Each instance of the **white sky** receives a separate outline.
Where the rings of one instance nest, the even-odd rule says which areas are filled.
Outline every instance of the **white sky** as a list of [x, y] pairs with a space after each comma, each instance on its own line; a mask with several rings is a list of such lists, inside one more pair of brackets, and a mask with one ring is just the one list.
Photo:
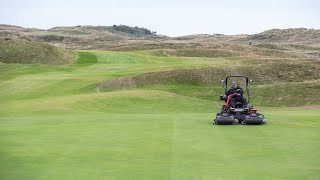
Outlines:
[[274, 28], [293, 28], [302, 27], [320, 29], [320, 1], [314, 0], [226, 0], [163, 0], [159, 1], [137, 0], [92, 0], [88, 1], [82, 0], [0, 0], [0, 24], [9, 24], [27, 27], [33, 27], [46, 29], [57, 26], [90, 25], [117, 25], [122, 24], [126, 25], [144, 27], [163, 35], [176, 36], [204, 33], [209, 34], [217, 33], [228, 34], [251, 34]]

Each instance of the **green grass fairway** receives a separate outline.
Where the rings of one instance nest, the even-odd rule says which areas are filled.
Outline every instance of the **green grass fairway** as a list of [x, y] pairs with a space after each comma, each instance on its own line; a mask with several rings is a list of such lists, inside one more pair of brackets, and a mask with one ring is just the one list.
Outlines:
[[280, 179], [319, 179], [320, 156], [319, 147], [319, 112], [265, 111], [270, 120], [267, 126], [211, 126], [212, 113], [181, 113], [167, 114], [163, 113], [145, 114], [125, 114], [99, 113], [47, 116], [35, 116], [8, 118], [0, 118], [1, 122], [0, 132], [1, 136], [0, 174], [3, 179], [123, 179], [129, 178], [136, 179], [213, 179]]
[[[223, 91], [219, 83], [211, 85], [196, 85], [171, 83], [142, 86], [125, 89], [110, 89], [103, 91], [96, 88], [96, 84], [105, 80], [157, 71], [211, 67], [225, 67], [229, 63], [239, 67], [253, 60], [249, 58], [236, 59], [219, 57], [210, 58], [169, 56], [155, 56], [153, 51], [121, 52], [81, 51], [76, 64], [60, 66], [8, 64], [0, 64], [0, 180], [27, 179], [33, 180], [42, 179], [158, 179], [218, 179], [268, 180], [272, 179], [307, 180], [320, 179], [320, 115], [319, 106], [300, 107], [287, 107], [293, 101], [291, 95], [272, 104], [269, 100], [264, 107], [262, 100], [270, 98], [277, 99], [276, 88], [282, 84], [268, 85], [273, 93], [266, 95], [257, 91], [265, 90], [264, 85], [253, 85], [253, 104], [257, 98], [257, 107], [267, 118], [269, 124], [261, 126], [246, 126], [242, 125], [226, 126], [213, 126], [212, 121], [222, 102], [216, 100]], [[299, 95], [304, 89], [303, 82], [297, 83], [293, 82], [285, 85], [295, 87], [294, 94]], [[303, 105], [312, 105], [311, 100], [305, 99]]]

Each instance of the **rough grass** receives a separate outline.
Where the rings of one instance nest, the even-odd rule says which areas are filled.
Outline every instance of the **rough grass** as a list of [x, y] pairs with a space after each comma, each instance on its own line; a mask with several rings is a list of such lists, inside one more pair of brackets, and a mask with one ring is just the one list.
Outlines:
[[[278, 83], [267, 85], [252, 85], [250, 89], [251, 100], [251, 104], [259, 106], [272, 107], [289, 107], [287, 106], [296, 107], [312, 105], [319, 105], [320, 98], [316, 95], [320, 86], [319, 80], [316, 81], [303, 82], [289, 83]], [[214, 101], [218, 101], [219, 96], [223, 94], [224, 92], [221, 85], [200, 86], [196, 86], [185, 84], [169, 84], [165, 85], [151, 86], [146, 86], [142, 88], [149, 89], [157, 89], [167, 91], [186, 96], [192, 97], [196, 97], [202, 99]], [[219, 103], [223, 103], [222, 101]]]
[[19, 40], [13, 39], [15, 40], [8, 40], [0, 39], [0, 62], [7, 63], [35, 64], [68, 64], [73, 63], [75, 58], [75, 54], [72, 50], [68, 50], [50, 45], [49, 44], [29, 41]]
[[275, 62], [256, 65], [247, 65], [228, 67], [221, 68], [221, 67], [202, 68], [185, 70], [174, 70], [157, 72], [153, 72], [132, 76], [123, 77], [105, 81], [99, 84], [98, 87], [101, 90], [110, 90], [132, 88], [137, 88], [149, 85], [169, 84], [199, 86], [207, 86], [217, 84], [222, 79], [231, 74], [236, 75], [245, 75], [253, 79], [254, 84], [271, 84], [271, 86], [278, 83], [289, 82], [303, 82], [305, 79], [310, 80], [316, 80], [320, 78], [319, 71], [320, 73], [320, 64], [317, 62], [300, 62]]
[[222, 49], [215, 49], [211, 50], [201, 49], [179, 49], [171, 52], [173, 53], [171, 54], [170, 53], [170, 51], [166, 52], [170, 55], [182, 56], [185, 57], [222, 57], [239, 56], [240, 54], [241, 53], [226, 50]]
[[[198, 58], [194, 57], [189, 59], [185, 57], [174, 57], [168, 54], [165, 56], [157, 53], [164, 53], [169, 51], [156, 50], [142, 51], [124, 53], [118, 52], [109, 52], [98, 55], [103, 63], [114, 64], [118, 63], [129, 64], [158, 64], [158, 68], [165, 64], [176, 68], [173, 70], [160, 70], [160, 68], [151, 72], [141, 73], [131, 76], [128, 73], [125, 77], [113, 78], [103, 81], [97, 85], [98, 91], [108, 91], [121, 90], [130, 88], [155, 89], [168, 91], [180, 94], [209, 100], [221, 94], [220, 84], [220, 80], [231, 74], [236, 75], [245, 75], [249, 77], [254, 81], [251, 93], [256, 100], [256, 105], [271, 106], [300, 106], [312, 104], [318, 104], [318, 98], [313, 96], [319, 86], [318, 80], [320, 77], [320, 66], [319, 61], [314, 60], [292, 59], [286, 59], [268, 60], [245, 58]], [[177, 64], [184, 69], [177, 69]]]
[[300, 51], [293, 51], [280, 45], [264, 44], [260, 44], [252, 46], [243, 45], [228, 43], [230, 44], [207, 42], [209, 43], [200, 43], [196, 44], [194, 43], [162, 44], [148, 44], [143, 46], [133, 45], [129, 47], [124, 46], [113, 50], [130, 51], [142, 50], [149, 51], [151, 55], [168, 57], [172, 56], [185, 57], [207, 57], [211, 58], [224, 57], [237, 57], [241, 56], [250, 57], [262, 57], [285, 58], [298, 58], [305, 57], [298, 52]]
[[214, 67], [210, 68], [203, 68], [184, 70], [179, 70], [156, 72], [152, 72], [136, 76], [119, 78], [120, 79], [114, 79], [101, 84], [102, 87], [123, 87], [137, 86], [147, 84], [158, 84], [162, 82], [172, 82], [195, 85], [208, 85], [213, 84], [217, 82], [227, 76], [231, 74], [235, 75], [238, 74], [245, 75], [252, 78], [257, 84], [273, 83], [280, 82], [300, 82], [306, 79], [319, 79], [320, 65], [318, 62], [311, 62], [305, 63], [273, 63], [257, 65], [227, 67], [223, 68]]

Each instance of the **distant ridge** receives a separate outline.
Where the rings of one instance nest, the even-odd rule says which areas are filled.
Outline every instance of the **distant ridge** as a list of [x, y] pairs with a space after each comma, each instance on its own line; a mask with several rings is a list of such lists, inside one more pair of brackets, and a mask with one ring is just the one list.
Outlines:
[[289, 29], [273, 29], [269, 30], [256, 34], [248, 36], [247, 39], [254, 41], [264, 42], [283, 43], [304, 43], [319, 44], [320, 42], [320, 30], [311, 29], [303, 28], [291, 28]]
[[140, 27], [132, 27], [124, 25], [102, 26], [93, 26], [87, 25], [54, 27], [47, 30], [32, 28], [24, 28], [19, 26], [2, 24], [0, 27], [0, 38], [10, 38], [49, 43], [57, 46], [74, 49], [110, 49], [128, 47], [144, 48], [147, 47], [151, 48], [154, 46], [164, 46], [169, 47], [182, 46], [189, 43], [195, 43], [200, 47], [206, 47], [211, 44], [224, 43], [247, 44], [251, 43], [256, 44], [294, 44], [311, 45], [320, 46], [320, 30], [302, 28], [280, 29], [273, 29], [251, 35], [243, 34], [235, 35], [213, 34], [198, 34], [176, 37], [170, 37], [159, 35], [154, 31]]

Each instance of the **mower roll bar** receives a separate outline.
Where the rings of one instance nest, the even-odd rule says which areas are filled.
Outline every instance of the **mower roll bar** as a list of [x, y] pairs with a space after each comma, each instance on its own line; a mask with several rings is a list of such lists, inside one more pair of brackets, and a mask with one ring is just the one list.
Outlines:
[[249, 104], [250, 100], [251, 97], [250, 96], [249, 89], [250, 83], [253, 81], [251, 80], [246, 76], [236, 75], [231, 75], [233, 76], [228, 76], [224, 79], [226, 80], [222, 80], [222, 83], [225, 83], [223, 87], [225, 90], [225, 94], [227, 91], [228, 83], [228, 79], [231, 78], [235, 77], [238, 78], [245, 78], [246, 80], [246, 88], [245, 88], [247, 93], [248, 99], [247, 103], [248, 102]]

